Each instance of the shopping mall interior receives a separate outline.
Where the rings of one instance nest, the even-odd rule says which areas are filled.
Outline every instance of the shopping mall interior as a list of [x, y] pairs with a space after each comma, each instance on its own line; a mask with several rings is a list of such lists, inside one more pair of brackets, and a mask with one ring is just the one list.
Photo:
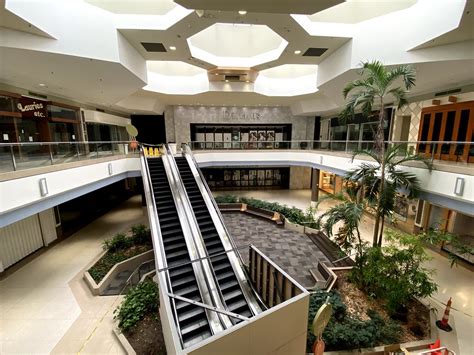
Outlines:
[[474, 0], [192, 0], [0, 0], [0, 354], [352, 354], [473, 354], [474, 345], [474, 19]]

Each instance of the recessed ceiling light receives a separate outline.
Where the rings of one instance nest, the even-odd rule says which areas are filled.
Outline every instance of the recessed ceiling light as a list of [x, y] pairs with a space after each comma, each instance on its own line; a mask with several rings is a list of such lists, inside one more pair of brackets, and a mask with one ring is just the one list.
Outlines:
[[176, 49], [176, 47], [174, 46], [170, 46], [169, 49], [173, 51], [177, 50]]
[[247, 11], [243, 10], [241, 10], [237, 12], [241, 15], [246, 15], [247, 13]]
[[39, 86], [44, 87], [46, 86], [46, 84], [40, 83]]
[[294, 54], [298, 55], [301, 54], [301, 50], [296, 50], [295, 49]]
[[230, 82], [228, 81], [230, 80], [225, 80], [226, 83]]
[[246, 83], [250, 83], [250, 81], [248, 80], [246, 80]]
[[218, 73], [213, 74], [216, 75], [216, 76], [220, 74]]

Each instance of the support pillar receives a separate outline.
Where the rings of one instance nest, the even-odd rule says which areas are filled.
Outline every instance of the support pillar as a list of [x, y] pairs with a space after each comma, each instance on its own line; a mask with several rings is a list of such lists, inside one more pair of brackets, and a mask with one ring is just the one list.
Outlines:
[[312, 182], [311, 187], [312, 185], [311, 200], [311, 206], [312, 206], [316, 205], [319, 199], [319, 188], [320, 174], [320, 170], [318, 169], [313, 169], [312, 172]]

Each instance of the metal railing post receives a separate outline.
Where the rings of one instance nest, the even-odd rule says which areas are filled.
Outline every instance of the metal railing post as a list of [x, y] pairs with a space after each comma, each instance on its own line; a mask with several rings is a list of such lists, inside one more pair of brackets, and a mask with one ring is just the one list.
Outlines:
[[16, 160], [14, 154], [13, 145], [10, 145], [11, 155], [12, 162], [14, 171], [18, 170], [17, 169]]

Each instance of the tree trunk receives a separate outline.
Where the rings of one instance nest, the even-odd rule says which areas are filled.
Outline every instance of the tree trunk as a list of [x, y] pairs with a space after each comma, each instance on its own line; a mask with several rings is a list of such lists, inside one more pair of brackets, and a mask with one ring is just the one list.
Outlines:
[[380, 247], [382, 246], [383, 236], [384, 228], [385, 218], [384, 214], [382, 214], [381, 219], [381, 226], [379, 234], [378, 245]]
[[[385, 152], [384, 137], [384, 115], [385, 117], [383, 99], [381, 96], [380, 100], [380, 104], [379, 119], [377, 131], [375, 139], [375, 145], [376, 151], [379, 157], [381, 171], [379, 191], [377, 202], [374, 230], [373, 233], [373, 245], [374, 247], [378, 246], [378, 242], [379, 230], [381, 215], [381, 206], [382, 192], [384, 188], [385, 178], [385, 161], [384, 156]], [[382, 226], [382, 233], [383, 231], [383, 224]]]

